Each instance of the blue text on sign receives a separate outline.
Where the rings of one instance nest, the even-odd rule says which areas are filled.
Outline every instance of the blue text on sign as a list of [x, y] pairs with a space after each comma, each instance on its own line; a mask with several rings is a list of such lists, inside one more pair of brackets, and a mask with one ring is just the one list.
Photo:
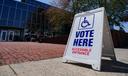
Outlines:
[[76, 36], [75, 37], [77, 38], [74, 39], [73, 46], [83, 46], [92, 47], [93, 45], [93, 40], [94, 34], [94, 30], [87, 30], [85, 31], [76, 31]]

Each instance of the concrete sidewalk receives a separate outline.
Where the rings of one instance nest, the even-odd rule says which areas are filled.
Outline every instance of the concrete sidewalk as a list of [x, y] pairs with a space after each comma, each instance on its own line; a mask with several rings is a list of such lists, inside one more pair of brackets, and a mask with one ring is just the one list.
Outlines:
[[57, 58], [45, 60], [37, 61], [27, 62], [19, 64], [14, 64], [2, 66], [0, 66], [0, 76], [128, 76], [128, 50], [126, 49], [117, 49], [115, 50], [118, 62], [115, 64], [116, 63], [111, 63], [111, 61], [103, 60], [103, 65], [102, 69], [103, 68], [101, 72], [96, 71], [92, 70], [90, 66], [85, 64], [75, 63], [70, 64], [64, 63], [62, 63], [62, 58]]

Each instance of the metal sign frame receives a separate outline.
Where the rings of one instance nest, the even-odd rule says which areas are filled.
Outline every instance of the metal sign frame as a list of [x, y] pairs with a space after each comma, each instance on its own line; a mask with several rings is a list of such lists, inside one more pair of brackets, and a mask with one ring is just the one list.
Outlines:
[[[101, 62], [102, 56], [106, 56], [111, 58], [115, 60], [116, 60], [116, 58], [114, 52], [114, 48], [112, 40], [110, 31], [106, 15], [104, 7], [103, 7], [93, 10], [81, 13], [75, 15], [71, 30], [68, 41], [66, 47], [63, 57], [63, 62], [67, 62], [69, 60], [76, 61], [82, 63], [91, 65], [94, 70], [101, 70]], [[90, 23], [91, 19], [91, 18], [95, 19], [93, 20], [94, 22], [94, 26], [93, 28], [95, 32], [93, 45], [91, 48], [89, 47], [85, 47], [91, 49], [91, 51], [90, 55], [86, 56], [78, 55], [73, 55], [71, 47], [72, 48], [75, 47], [71, 45], [73, 44], [73, 39], [76, 37], [74, 36], [76, 31], [80, 30], [81, 29], [77, 29], [75, 28], [79, 28], [80, 24], [79, 22], [81, 21], [81, 17], [87, 17]], [[85, 23], [86, 21], [86, 25], [89, 24], [86, 20]], [[93, 17], [90, 16], [94, 15], [94, 18]], [[78, 48], [82, 48], [84, 47], [80, 47]], [[91, 26], [93, 24], [92, 22]], [[90, 27], [89, 29], [91, 29]], [[85, 30], [86, 32], [86, 29]], [[108, 42], [109, 41], [111, 42]], [[108, 46], [109, 45], [111, 46]]]

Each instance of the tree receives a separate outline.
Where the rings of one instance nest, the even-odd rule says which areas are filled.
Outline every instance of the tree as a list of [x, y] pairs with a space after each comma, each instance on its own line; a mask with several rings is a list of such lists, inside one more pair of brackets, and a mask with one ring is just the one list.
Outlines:
[[120, 30], [124, 31], [123, 30], [123, 26], [120, 24], [121, 20], [122, 22], [124, 18], [123, 17], [125, 16], [123, 16], [125, 13], [126, 8], [127, 4], [127, 1], [126, 3], [127, 0], [71, 0], [72, 5], [72, 9], [71, 9], [73, 13], [78, 13], [84, 11], [90, 10], [100, 7], [105, 7], [107, 13], [110, 26], [111, 26], [115, 25], [120, 26]]
[[69, 33], [72, 22], [73, 14], [72, 13], [67, 11], [63, 9], [52, 7], [48, 9], [46, 14], [49, 20], [52, 30], [55, 32], [63, 34], [68, 34]]
[[122, 22], [124, 18], [123, 17], [125, 16], [123, 16], [125, 13], [127, 3], [126, 0], [57, 0], [52, 4], [56, 4], [55, 6], [62, 8], [60, 9], [55, 8], [51, 8], [47, 11], [49, 12], [48, 16], [49, 14], [50, 23], [54, 26], [56, 27], [54, 27], [57, 31], [57, 29], [59, 30], [61, 26], [62, 26], [68, 23], [69, 24], [71, 25], [72, 21], [73, 18], [69, 18], [71, 17], [73, 17], [69, 15], [72, 15], [70, 14], [65, 13], [65, 11], [72, 13], [72, 14], [73, 15], [77, 13], [83, 12], [86, 11], [95, 9], [101, 7], [105, 7], [107, 14], [109, 22], [110, 27], [111, 26], [116, 25], [120, 27], [120, 30], [124, 31], [123, 30], [123, 26], [120, 24], [121, 20]]
[[30, 19], [28, 20], [27, 27], [30, 32], [36, 33], [45, 32], [47, 29], [48, 31], [48, 26], [49, 24], [47, 22], [47, 17], [45, 15], [46, 12], [45, 9], [44, 9], [40, 7], [37, 8], [39, 9], [34, 10], [36, 11], [31, 12]]

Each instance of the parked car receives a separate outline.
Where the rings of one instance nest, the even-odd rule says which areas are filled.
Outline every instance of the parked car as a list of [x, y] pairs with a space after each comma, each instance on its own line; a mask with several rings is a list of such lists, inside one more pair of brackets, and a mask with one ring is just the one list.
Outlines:
[[32, 42], [34, 42], [38, 40], [37, 35], [36, 34], [32, 34], [30, 39], [31, 39]]
[[31, 38], [30, 34], [25, 34], [24, 39], [26, 41], [30, 41], [31, 39]]
[[26, 34], [24, 37], [25, 41], [33, 41], [34, 42], [38, 40], [37, 37], [37, 35], [35, 34]]
[[38, 38], [38, 42], [41, 42], [39, 43], [43, 42], [43, 41], [45, 37], [43, 35], [39, 35]]

